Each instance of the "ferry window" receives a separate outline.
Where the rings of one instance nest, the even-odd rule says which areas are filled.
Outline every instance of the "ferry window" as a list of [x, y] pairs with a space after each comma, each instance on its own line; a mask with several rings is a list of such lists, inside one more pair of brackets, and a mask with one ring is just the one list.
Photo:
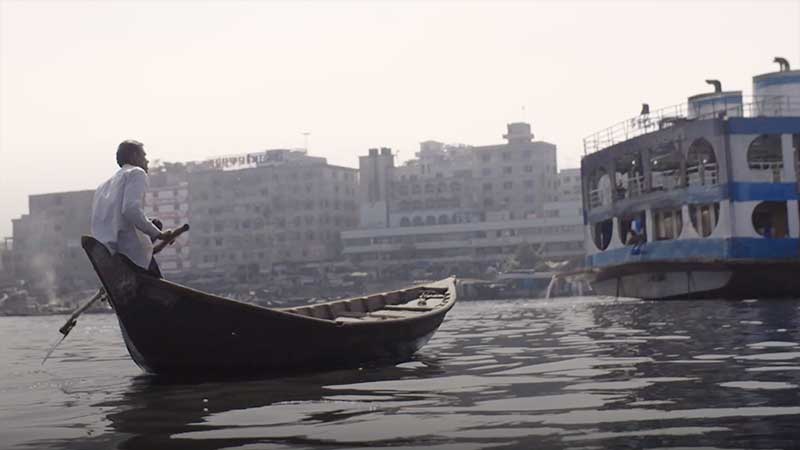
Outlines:
[[626, 245], [633, 245], [647, 242], [646, 223], [646, 219], [644, 211], [631, 215], [622, 217], [620, 218], [619, 239]]
[[438, 223], [441, 224], [447, 224], [449, 223], [449, 219], [447, 215], [440, 215], [438, 219]]
[[589, 204], [590, 208], [597, 207], [610, 204], [611, 198], [611, 185], [609, 177], [606, 171], [602, 168], [598, 168], [589, 176]]
[[755, 231], [760, 235], [767, 238], [783, 238], [788, 237], [788, 227], [787, 206], [786, 202], [765, 201], [758, 204], [754, 209], [752, 216], [752, 221]]
[[697, 233], [702, 237], [709, 237], [717, 226], [719, 215], [719, 206], [718, 202], [713, 204], [697, 205], [689, 205], [689, 212], [691, 223]]
[[752, 141], [748, 148], [747, 155], [748, 167], [756, 172], [757, 176], [757, 181], [768, 182], [781, 182], [781, 171], [783, 168], [783, 159], [781, 145], [781, 136], [777, 134], [765, 134], [758, 137]]
[[656, 210], [653, 214], [654, 219], [655, 235], [655, 240], [664, 240], [677, 239], [680, 235], [682, 231], [682, 215], [680, 209], [672, 209], [668, 210]]
[[690, 145], [687, 157], [687, 181], [690, 186], [718, 184], [718, 166], [713, 148], [707, 140], [701, 138], [696, 140]]
[[603, 221], [595, 223], [591, 228], [594, 244], [600, 250], [604, 250], [608, 248], [613, 232], [613, 222], [610, 218]]
[[797, 177], [798, 184], [800, 185], [800, 134], [794, 134], [793, 137], [794, 156], [795, 164], [795, 173]]
[[411, 225], [410, 219], [407, 217], [402, 217], [400, 222], [400, 226], [402, 227], [406, 227]]
[[681, 153], [673, 143], [669, 143], [656, 148], [650, 160], [651, 178], [651, 186], [653, 190], [670, 190], [682, 186], [682, 174], [680, 169], [682, 157]]

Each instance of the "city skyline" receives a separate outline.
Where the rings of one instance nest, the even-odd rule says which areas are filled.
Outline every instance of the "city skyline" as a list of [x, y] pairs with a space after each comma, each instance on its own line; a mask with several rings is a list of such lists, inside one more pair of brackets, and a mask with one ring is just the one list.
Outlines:
[[92, 189], [115, 171], [114, 150], [121, 139], [134, 138], [144, 141], [151, 160], [179, 161], [200, 160], [213, 156], [308, 145], [310, 154], [327, 158], [331, 164], [353, 167], [368, 148], [387, 146], [398, 152], [398, 163], [412, 158], [419, 142], [430, 139], [479, 145], [500, 143], [507, 122], [530, 122], [537, 139], [557, 144], [559, 169], [579, 166], [582, 137], [635, 115], [644, 101], [655, 108], [683, 102], [690, 95], [711, 91], [704, 79], [719, 78], [725, 88], [750, 92], [751, 76], [778, 69], [771, 58], [784, 55], [794, 67], [800, 66], [800, 3], [787, 1], [756, 2], [635, 3], [631, 2], [431, 3], [368, 3], [142, 2], [22, 2], [0, 1], [0, 168], [0, 236], [10, 236], [11, 219], [27, 212], [28, 194]]

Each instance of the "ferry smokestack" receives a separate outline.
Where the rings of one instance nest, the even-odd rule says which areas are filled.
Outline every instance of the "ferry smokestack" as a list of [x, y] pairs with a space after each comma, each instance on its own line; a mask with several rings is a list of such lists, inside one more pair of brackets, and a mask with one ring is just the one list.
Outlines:
[[642, 108], [640, 114], [641, 115], [646, 115], [650, 113], [650, 111], [649, 104], [645, 103], [642, 104]]
[[785, 58], [781, 57], [775, 57], [773, 61], [774, 62], [779, 64], [780, 66], [780, 72], [789, 71], [790, 67], [789, 63]]
[[713, 91], [716, 93], [721, 93], [722, 91], [721, 86], [721, 82], [718, 80], [713, 79], [709, 79], [704, 81], [707, 83], [713, 85], [715, 90]]

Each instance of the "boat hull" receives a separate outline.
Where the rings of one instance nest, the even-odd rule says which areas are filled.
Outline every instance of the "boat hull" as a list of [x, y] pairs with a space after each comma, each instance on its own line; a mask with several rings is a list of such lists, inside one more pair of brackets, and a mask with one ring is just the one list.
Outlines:
[[452, 287], [452, 298], [448, 305], [433, 312], [403, 319], [358, 322], [354, 321], [326, 320], [305, 315], [238, 302], [195, 290], [151, 276], [119, 255], [110, 256], [103, 245], [84, 239], [84, 246], [109, 296], [109, 300], [118, 318], [126, 345], [133, 360], [146, 371], [157, 374], [186, 375], [232, 374], [326, 368], [357, 365], [369, 361], [385, 359], [405, 359], [421, 348], [432, 336], [455, 301], [455, 279], [442, 280], [444, 284]]
[[713, 298], [720, 299], [777, 298], [800, 298], [800, 261], [783, 261], [679, 262], [637, 262], [605, 267], [597, 270], [595, 279], [592, 283], [592, 288], [600, 295], [631, 297], [646, 299], [698, 299]]

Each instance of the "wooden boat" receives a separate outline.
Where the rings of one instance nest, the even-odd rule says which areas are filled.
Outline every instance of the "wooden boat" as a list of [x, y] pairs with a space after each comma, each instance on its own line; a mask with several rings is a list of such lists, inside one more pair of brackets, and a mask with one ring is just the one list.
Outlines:
[[168, 375], [236, 374], [348, 366], [379, 359], [402, 360], [415, 353], [430, 339], [456, 301], [456, 281], [453, 277], [438, 282], [391, 292], [300, 307], [275, 309], [239, 302], [196, 290], [152, 276], [122, 255], [111, 255], [105, 247], [93, 238], [85, 236], [81, 242], [108, 295], [108, 299], [118, 318], [125, 343], [133, 360], [146, 372]]

